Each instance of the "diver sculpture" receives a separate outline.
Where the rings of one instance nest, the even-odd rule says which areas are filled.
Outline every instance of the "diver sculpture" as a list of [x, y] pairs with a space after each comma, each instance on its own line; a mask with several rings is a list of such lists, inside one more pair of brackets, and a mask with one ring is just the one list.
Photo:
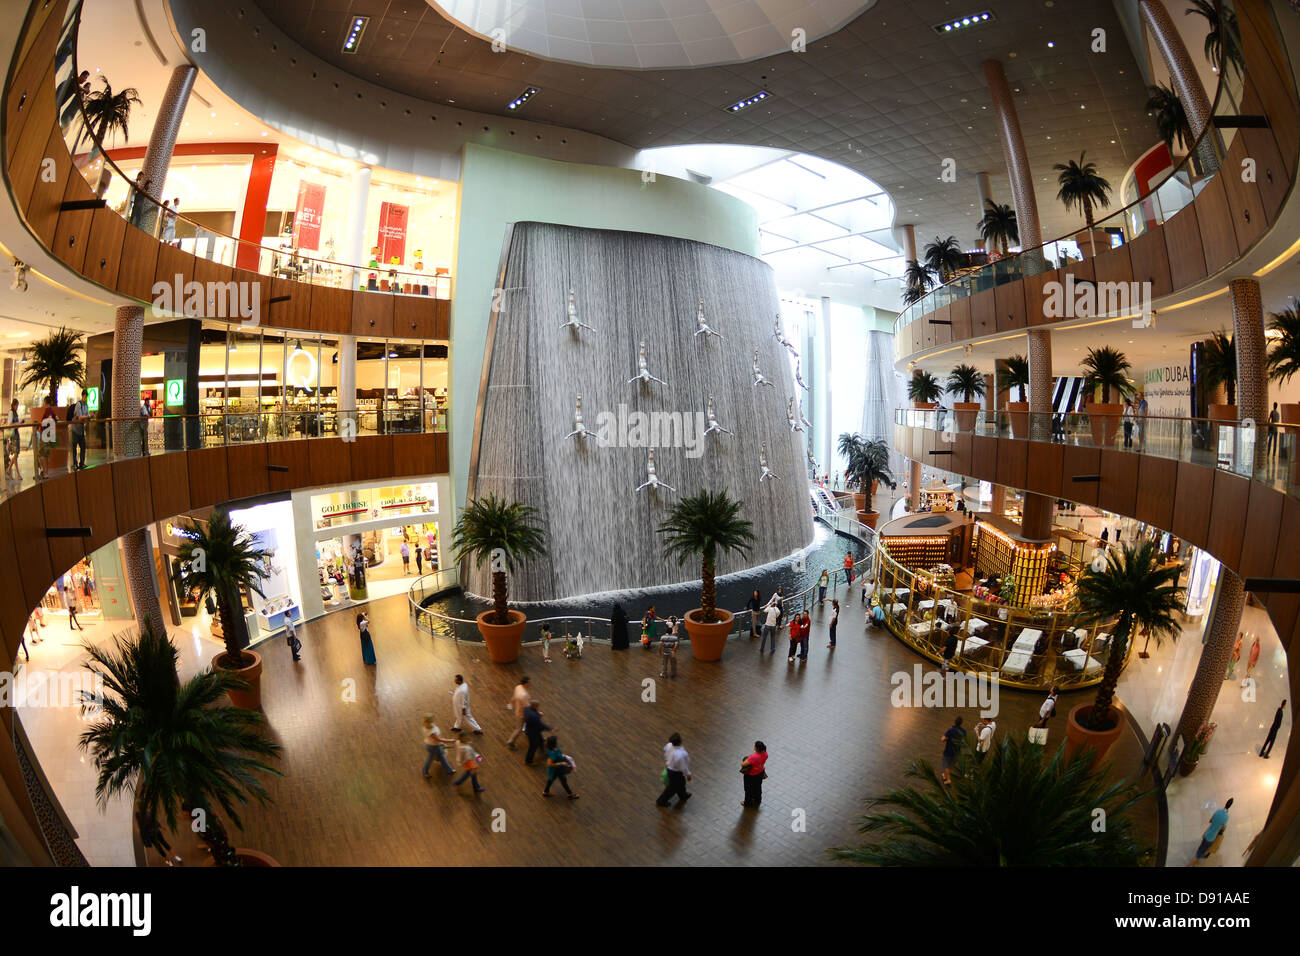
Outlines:
[[574, 430], [564, 437], [566, 440], [570, 438], [577, 438], [579, 441], [590, 438], [600, 443], [598, 437], [592, 432], [587, 430], [583, 419], [582, 410], [582, 398], [581, 393], [577, 394], [574, 410]]
[[567, 320], [561, 327], [575, 332], [579, 329], [586, 329], [592, 331], [596, 331], [593, 327], [581, 322], [578, 317], [576, 307], [574, 290], [570, 289], [568, 294], [567, 313]]
[[715, 432], [717, 432], [734, 435], [733, 431], [722, 426], [716, 419], [714, 401], [711, 393], [708, 397], [706, 416], [707, 426], [702, 434], [706, 435]]
[[698, 300], [697, 321], [697, 328], [694, 334], [697, 337], [702, 334], [706, 336], [713, 336], [721, 338], [721, 334], [712, 329], [707, 323], [704, 316], [704, 302], [702, 298]]
[[755, 348], [752, 368], [754, 377], [753, 386], [756, 387], [763, 386], [775, 388], [775, 384], [769, 381], [761, 372], [759, 361], [759, 351]]
[[761, 446], [760, 459], [761, 476], [759, 480], [760, 484], [765, 481], [771, 479], [780, 480], [780, 476], [776, 475], [769, 467], [767, 457], [767, 443], [763, 442]]
[[631, 384], [639, 381], [643, 384], [647, 384], [652, 381], [657, 382], [662, 385], [667, 386], [666, 382], [652, 375], [649, 371], [645, 353], [646, 348], [646, 344], [644, 340], [639, 343], [638, 363], [638, 373], [632, 378], [628, 380], [626, 384]]
[[647, 481], [638, 486], [634, 491], [639, 492], [648, 487], [653, 491], [657, 490], [661, 487], [666, 489], [675, 493], [676, 489], [659, 480], [655, 467], [654, 454], [653, 448], [648, 451], [648, 460], [647, 469], [648, 477]]
[[779, 313], [776, 318], [774, 330], [775, 337], [778, 343], [796, 355], [798, 354], [792, 343], [785, 338], [783, 332]]

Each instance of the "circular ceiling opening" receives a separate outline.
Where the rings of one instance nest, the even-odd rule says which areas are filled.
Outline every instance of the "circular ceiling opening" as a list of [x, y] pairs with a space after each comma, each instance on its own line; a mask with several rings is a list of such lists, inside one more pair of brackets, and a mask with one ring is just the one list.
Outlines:
[[431, 6], [467, 30], [493, 43], [498, 52], [517, 51], [547, 59], [582, 65], [626, 69], [674, 69], [738, 63], [793, 50], [832, 33], [875, 5], [875, 0], [497, 0], [491, 4], [476, 0], [428, 0]]

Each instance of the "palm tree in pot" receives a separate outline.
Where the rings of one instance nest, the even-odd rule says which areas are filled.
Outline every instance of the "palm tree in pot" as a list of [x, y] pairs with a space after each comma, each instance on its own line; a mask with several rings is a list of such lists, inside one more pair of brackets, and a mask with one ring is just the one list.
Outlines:
[[56, 403], [59, 385], [65, 381], [70, 381], [79, 387], [85, 386], [86, 366], [83, 360], [83, 332], [61, 327], [29, 346], [28, 360], [19, 383], [21, 389], [35, 384], [45, 390], [38, 398], [44, 398], [47, 394]]
[[1019, 243], [1019, 237], [1016, 210], [1009, 204], [999, 204], [991, 200], [985, 200], [983, 215], [978, 225], [981, 237], [985, 240], [986, 246], [991, 243], [1000, 248], [1002, 257], [1008, 256], [1010, 243]]
[[84, 112], [94, 144], [87, 163], [93, 163], [113, 134], [120, 131], [124, 142], [129, 140], [128, 124], [132, 107], [141, 104], [138, 89], [126, 88], [115, 93], [106, 78], [100, 76], [104, 89], [92, 91], [84, 99]]
[[949, 281], [957, 269], [961, 267], [964, 260], [964, 255], [955, 236], [950, 236], [945, 239], [936, 236], [934, 241], [926, 245], [923, 252], [924, 260], [928, 268], [944, 282]]
[[984, 397], [986, 389], [984, 375], [973, 366], [963, 363], [952, 369], [945, 384], [945, 391], [952, 396], [962, 396], [962, 400], [954, 403], [954, 411], [958, 428], [964, 431], [973, 430], [980, 405], [975, 399]]
[[1212, 0], [1191, 0], [1192, 6], [1185, 10], [1185, 14], [1201, 16], [1206, 20], [1208, 29], [1204, 42], [1204, 56], [1212, 64], [1221, 75], [1227, 63], [1240, 75], [1244, 67], [1244, 59], [1240, 43], [1237, 14], [1229, 10], [1226, 17], [1220, 17], [1220, 5]]
[[1159, 646], [1164, 638], [1177, 639], [1182, 629], [1175, 615], [1185, 607], [1185, 596], [1178, 584], [1180, 569], [1176, 564], [1162, 566], [1160, 552], [1155, 542], [1150, 541], [1109, 550], [1103, 566], [1096, 564], [1084, 570], [1077, 583], [1077, 618], [1083, 626], [1099, 626], [1113, 621], [1102, 678], [1092, 704], [1080, 704], [1070, 712], [1067, 730], [1067, 745], [1071, 753], [1086, 748], [1093, 752], [1092, 763], [1099, 761], [1123, 731], [1122, 715], [1113, 706], [1117, 684], [1126, 659], [1131, 639], [1140, 631], [1154, 638]]
[[999, 391], [1006, 391], [1019, 396], [1013, 401], [1009, 401], [1007, 410], [1013, 436], [1017, 438], [1029, 438], [1029, 417], [1027, 395], [1030, 379], [1029, 362], [1023, 354], [1016, 354], [1003, 361], [1001, 368], [997, 370], [996, 384]]
[[508, 609], [507, 571], [513, 573], [519, 564], [533, 558], [544, 557], [547, 553], [544, 530], [536, 524], [537, 508], [517, 502], [508, 501], [490, 493], [470, 501], [460, 515], [453, 532], [453, 546], [458, 561], [472, 559], [477, 569], [489, 564], [492, 581], [493, 609], [477, 615], [477, 624], [494, 662], [506, 664], [517, 659], [526, 618], [523, 612]]
[[[1269, 328], [1272, 333], [1267, 355], [1267, 367], [1269, 379], [1285, 385], [1300, 369], [1300, 309], [1292, 306], [1270, 315]], [[1286, 424], [1300, 424], [1300, 404], [1282, 403], [1280, 407], [1281, 421]]]
[[[1101, 176], [1095, 163], [1086, 161], [1086, 152], [1081, 154], [1078, 162], [1071, 160], [1063, 164], [1055, 164], [1053, 169], [1059, 173], [1058, 178], [1059, 191], [1057, 197], [1068, 210], [1078, 210], [1083, 214], [1086, 224], [1085, 238], [1090, 255], [1096, 255], [1096, 240], [1097, 232], [1094, 220], [1094, 208], [1103, 209], [1109, 205], [1111, 187], [1109, 181]], [[1109, 245], [1102, 233], [1103, 250]], [[1080, 249], [1084, 251], [1084, 243], [1080, 241]]]
[[1190, 125], [1182, 102], [1174, 91], [1164, 84], [1148, 86], [1149, 97], [1146, 103], [1146, 110], [1153, 116], [1159, 134], [1172, 154], [1176, 141], [1180, 150], [1190, 146], [1193, 141]]
[[918, 408], [932, 408], [939, 399], [942, 391], [939, 383], [933, 374], [923, 370], [915, 370], [908, 384], [908, 395]]
[[[862, 846], [832, 848], [827, 852], [834, 860], [886, 867], [1137, 866], [1148, 862], [1152, 852], [1141, 840], [1131, 811], [1148, 794], [1126, 781], [1109, 782], [1084, 759], [1071, 759], [1061, 747], [1049, 758], [1042, 746], [1028, 742], [1023, 735], [1006, 734], [981, 762], [961, 757], [950, 788], [943, 786], [933, 766], [925, 760], [913, 761], [906, 774], [920, 784], [890, 789], [874, 800], [872, 812], [861, 817], [859, 831], [875, 838]], [[1100, 833], [1093, 830], [1097, 807], [1105, 811], [1106, 826]]]
[[[258, 712], [224, 704], [223, 699], [240, 689], [244, 682], [230, 672], [209, 669], [181, 683], [177, 670], [178, 653], [166, 636], [147, 622], [135, 638], [115, 637], [112, 648], [84, 644], [89, 659], [85, 666], [102, 680], [103, 694], [82, 692], [82, 704], [99, 717], [80, 736], [79, 747], [90, 756], [97, 773], [96, 798], [101, 811], [116, 796], [132, 792], [138, 820], [165, 825], [174, 833], [201, 823], [199, 832], [217, 866], [273, 863], [268, 856], [234, 848], [217, 810], [238, 828], [243, 828], [238, 808], [252, 801], [267, 806], [270, 798], [258, 774], [282, 775], [271, 763], [282, 749], [265, 734], [265, 719]], [[178, 809], [187, 814], [178, 824]]]
[[903, 301], [905, 305], [910, 305], [920, 300], [935, 284], [935, 278], [934, 274], [928, 265], [909, 260], [905, 268]]
[[1236, 420], [1237, 367], [1234, 337], [1223, 330], [1216, 330], [1200, 347], [1198, 364], [1201, 379], [1205, 386], [1207, 397], [1217, 397], [1216, 392], [1222, 385], [1226, 398], [1226, 405], [1211, 404], [1209, 418], [1221, 420]]
[[701, 558], [701, 606], [685, 614], [684, 623], [691, 640], [692, 654], [697, 660], [708, 661], [720, 660], [734, 617], [729, 611], [716, 609], [715, 568], [719, 553], [732, 552], [744, 557], [755, 542], [752, 523], [740, 516], [743, 502], [731, 498], [726, 491], [715, 493], [702, 489], [697, 494], [680, 498], [657, 531], [665, 536], [664, 552], [680, 565], [692, 558]]
[[225, 650], [212, 659], [214, 668], [233, 672], [248, 684], [248, 690], [235, 689], [231, 703], [250, 709], [260, 708], [260, 692], [261, 656], [247, 648], [249, 642], [241, 592], [247, 591], [263, 597], [262, 584], [270, 574], [267, 566], [271, 553], [256, 544], [244, 527], [233, 522], [228, 511], [216, 508], [203, 526], [192, 519], [186, 519], [185, 539], [178, 549], [178, 556], [182, 564], [184, 587], [198, 590], [200, 599], [212, 596], [216, 602]]
[[1097, 348], [1090, 348], [1081, 365], [1084, 372], [1083, 386], [1086, 394], [1092, 395], [1100, 388], [1102, 399], [1100, 403], [1090, 402], [1087, 408], [1093, 440], [1097, 445], [1110, 445], [1115, 440], [1122, 411], [1122, 403], [1111, 404], [1112, 391], [1120, 400], [1131, 396], [1135, 393], [1135, 387], [1128, 375], [1131, 365], [1126, 355], [1109, 345]]
[[858, 491], [853, 496], [855, 508], [860, 511], [864, 509], [869, 490], [861, 485], [858, 476], [861, 469], [861, 458], [867, 454], [867, 442], [860, 434], [844, 432], [840, 435], [837, 442], [837, 451], [845, 460], [845, 482], [848, 487], [857, 487]]
[[888, 446], [882, 441], [872, 441], [865, 444], [863, 453], [854, 464], [851, 478], [861, 488], [869, 491], [865, 499], [864, 506], [857, 510], [857, 517], [860, 522], [875, 529], [880, 514], [872, 506], [872, 498], [878, 483], [892, 484], [893, 478], [888, 466]]

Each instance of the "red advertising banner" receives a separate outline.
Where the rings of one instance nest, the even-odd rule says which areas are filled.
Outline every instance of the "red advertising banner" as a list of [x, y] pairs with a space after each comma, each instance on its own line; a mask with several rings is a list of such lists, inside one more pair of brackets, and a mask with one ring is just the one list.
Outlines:
[[379, 261], [381, 265], [391, 264], [395, 258], [398, 263], [404, 262], [409, 210], [407, 206], [386, 202], [382, 202], [377, 243], [380, 249]]
[[305, 181], [300, 181], [294, 221], [295, 246], [300, 249], [319, 250], [320, 233], [326, 187]]

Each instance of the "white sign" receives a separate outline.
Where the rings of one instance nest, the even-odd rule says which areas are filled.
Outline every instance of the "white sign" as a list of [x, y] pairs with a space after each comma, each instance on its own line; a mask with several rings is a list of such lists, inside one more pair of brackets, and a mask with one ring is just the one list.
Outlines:
[[1191, 383], [1189, 367], [1186, 363], [1175, 363], [1167, 365], [1154, 367], [1146, 369], [1142, 385], [1148, 404], [1148, 416], [1186, 418], [1191, 416]]

